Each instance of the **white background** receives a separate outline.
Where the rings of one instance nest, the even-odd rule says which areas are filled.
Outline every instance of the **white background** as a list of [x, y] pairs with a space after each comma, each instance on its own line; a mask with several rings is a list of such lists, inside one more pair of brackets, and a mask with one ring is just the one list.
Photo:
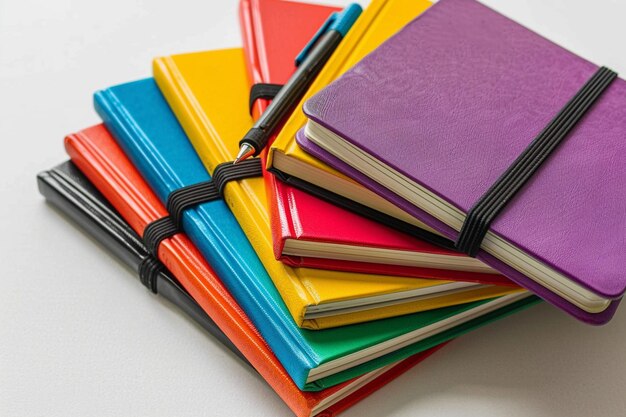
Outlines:
[[[149, 294], [130, 273], [46, 204], [36, 190], [35, 174], [64, 160], [63, 135], [99, 122], [90, 96], [97, 89], [151, 75], [151, 58], [160, 55], [241, 45], [235, 0], [175, 1], [119, 0], [99, 1], [0, 1], [0, 262], [0, 416], [291, 416], [291, 412], [262, 380], [169, 304]], [[593, 416], [626, 416], [626, 305], [608, 326], [597, 328], [584, 325], [543, 304], [465, 336], [344, 414], [348, 416]], [[484, 0], [488, 5], [591, 60], [626, 75], [626, 2], [619, 0]]]

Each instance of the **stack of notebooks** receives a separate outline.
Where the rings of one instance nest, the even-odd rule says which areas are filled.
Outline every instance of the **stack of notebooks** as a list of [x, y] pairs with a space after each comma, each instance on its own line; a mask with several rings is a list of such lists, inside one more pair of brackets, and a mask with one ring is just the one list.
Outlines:
[[[450, 340], [544, 300], [583, 321], [600, 325], [611, 319], [626, 288], [626, 140], [626, 84], [611, 71], [588, 62], [473, 0], [373, 0], [357, 19], [262, 154], [239, 166], [251, 167], [245, 179], [224, 180], [224, 167], [231, 166], [240, 140], [269, 106], [272, 94], [250, 99], [252, 86], [281, 87], [297, 69], [294, 59], [338, 8], [283, 0], [240, 0], [241, 48], [177, 54], [154, 59], [152, 77], [96, 91], [93, 104], [103, 123], [67, 135], [64, 145], [71, 160], [38, 175], [39, 188], [45, 198], [132, 268], [150, 291], [168, 298], [259, 373], [297, 416], [336, 415], [425, 359]], [[196, 198], [206, 187], [216, 190], [210, 199]], [[176, 197], [194, 201], [179, 209]]]

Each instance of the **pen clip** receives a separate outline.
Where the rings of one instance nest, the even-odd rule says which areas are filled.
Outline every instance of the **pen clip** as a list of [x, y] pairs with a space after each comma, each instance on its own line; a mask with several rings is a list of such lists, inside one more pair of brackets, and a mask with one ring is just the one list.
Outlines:
[[300, 53], [296, 56], [295, 61], [296, 68], [304, 61], [311, 50], [320, 37], [324, 35], [335, 20], [336, 20], [339, 13], [337, 12], [333, 12], [318, 30], [309, 42], [305, 46]]

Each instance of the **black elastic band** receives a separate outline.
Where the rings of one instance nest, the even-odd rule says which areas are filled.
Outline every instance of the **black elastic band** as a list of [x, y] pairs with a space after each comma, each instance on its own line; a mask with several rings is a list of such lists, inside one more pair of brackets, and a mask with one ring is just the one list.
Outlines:
[[150, 223], [144, 230], [143, 241], [148, 251], [154, 258], [158, 258], [158, 248], [162, 240], [170, 237], [180, 232], [181, 228], [182, 215], [185, 209], [204, 203], [222, 198], [225, 186], [229, 181], [262, 176], [262, 164], [260, 159], [254, 158], [240, 162], [236, 166], [231, 162], [226, 162], [219, 165], [215, 169], [211, 180], [178, 189], [169, 195], [167, 201], [167, 210], [169, 215]]
[[182, 214], [185, 209], [200, 204], [222, 198], [225, 186], [229, 181], [262, 176], [262, 164], [260, 158], [251, 158], [243, 161], [235, 165], [231, 162], [223, 163], [217, 166], [213, 173], [212, 180], [181, 188], [173, 192], [168, 196], [167, 205], [167, 210], [170, 214], [173, 223], [177, 228], [181, 228]]
[[149, 289], [155, 294], [157, 294], [157, 279], [158, 274], [164, 270], [164, 265], [159, 261], [151, 255], [147, 255], [143, 260], [139, 266], [139, 275], [141, 283]]
[[282, 87], [282, 84], [261, 83], [257, 83], [252, 86], [250, 91], [249, 104], [249, 111], [251, 115], [253, 108], [255, 101], [260, 98], [265, 99], [273, 99], [278, 93]]
[[158, 258], [158, 249], [161, 242], [165, 239], [175, 235], [175, 234], [179, 233], [179, 229], [177, 228], [169, 215], [160, 219], [154, 221], [147, 225], [147, 226], [144, 230], [143, 240], [146, 247], [149, 252], [153, 257]]
[[605, 67], [601, 67], [585, 84], [548, 125], [529, 145], [478, 201], [468, 213], [457, 239], [456, 246], [458, 250], [471, 256], [476, 256], [480, 248], [483, 239], [493, 221], [537, 170], [586, 113], [616, 77], [616, 73]]

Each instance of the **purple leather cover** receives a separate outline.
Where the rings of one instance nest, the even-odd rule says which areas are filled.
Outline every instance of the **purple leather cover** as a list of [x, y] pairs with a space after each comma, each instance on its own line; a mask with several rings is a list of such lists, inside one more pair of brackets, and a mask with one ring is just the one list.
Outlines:
[[[598, 67], [552, 43], [473, 0], [441, 0], [337, 80], [308, 101], [304, 109], [308, 116], [466, 212], [595, 71]], [[491, 230], [573, 280], [608, 298], [620, 299], [626, 287], [626, 132], [626, 83], [618, 78], [562, 144], [494, 222]], [[456, 238], [457, 232], [303, 140], [301, 134], [298, 141], [303, 148], [362, 183], [452, 239]], [[614, 313], [617, 302], [600, 314], [585, 313], [482, 251], [478, 257], [510, 278], [582, 320], [598, 324], [608, 321]]]
[[[309, 140], [302, 129], [297, 133], [296, 139], [298, 143], [305, 151], [341, 172], [347, 175], [412, 215], [423, 220], [428, 225], [438, 230], [451, 239], [455, 238], [456, 232], [446, 225], [438, 221], [407, 201], [393, 193], [368, 177], [321, 148]], [[487, 264], [496, 269], [513, 281], [526, 288], [550, 303], [556, 306], [582, 321], [596, 325], [604, 324], [612, 318], [616, 310], [620, 300], [614, 301], [606, 310], [599, 314], [591, 314], [584, 311], [553, 293], [495, 258], [481, 251], [477, 257]]]

